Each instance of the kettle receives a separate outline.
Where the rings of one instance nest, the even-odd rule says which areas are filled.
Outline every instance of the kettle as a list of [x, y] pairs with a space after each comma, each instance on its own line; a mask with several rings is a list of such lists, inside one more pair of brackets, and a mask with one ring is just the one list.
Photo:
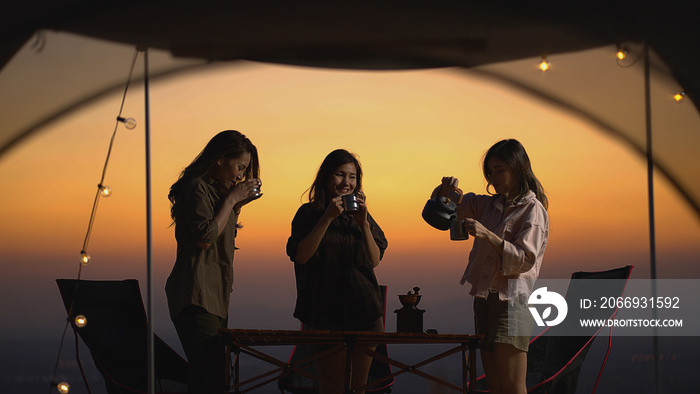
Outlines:
[[455, 188], [455, 191], [459, 193], [460, 197], [458, 201], [455, 202], [446, 197], [439, 196], [439, 189], [435, 196], [427, 201], [423, 209], [422, 214], [423, 219], [430, 225], [435, 228], [443, 231], [449, 229], [452, 221], [457, 218], [456, 213], [457, 206], [461, 200], [463, 193], [460, 189]]

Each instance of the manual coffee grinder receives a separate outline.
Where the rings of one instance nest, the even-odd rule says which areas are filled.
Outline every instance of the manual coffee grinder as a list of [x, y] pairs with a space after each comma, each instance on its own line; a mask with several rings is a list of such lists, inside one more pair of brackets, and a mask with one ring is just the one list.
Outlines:
[[423, 315], [426, 311], [417, 308], [417, 305], [420, 301], [421, 297], [418, 293], [420, 289], [419, 287], [413, 287], [414, 293], [410, 291], [406, 294], [398, 295], [400, 302], [403, 306], [402, 308], [394, 311], [397, 315], [397, 332], [410, 332], [419, 333], [423, 332]]

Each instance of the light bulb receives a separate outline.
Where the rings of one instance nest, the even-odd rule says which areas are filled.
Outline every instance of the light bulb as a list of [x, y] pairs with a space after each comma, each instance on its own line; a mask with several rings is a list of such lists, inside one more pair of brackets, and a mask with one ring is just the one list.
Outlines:
[[627, 52], [623, 50], [618, 50], [616, 56], [618, 59], [619, 60], [624, 60], [627, 56]]
[[87, 323], [87, 320], [85, 316], [83, 315], [77, 315], [74, 320], [74, 323], [76, 327], [80, 328], [84, 327]]
[[679, 102], [683, 101], [685, 97], [685, 93], [683, 91], [679, 91], [681, 92], [678, 92], [673, 95], [673, 99], [677, 102]]
[[135, 128], [137, 124], [136, 120], [132, 118], [129, 118], [117, 117], [117, 120], [125, 125], [126, 128], [130, 130]]
[[86, 265], [90, 263], [90, 255], [85, 252], [86, 251], [81, 251], [81, 263], [84, 265]]
[[551, 66], [552, 65], [548, 62], [546, 57], [542, 57], [542, 61], [539, 63], [538, 68], [542, 71], [544, 72], [549, 70]]
[[621, 45], [618, 45], [617, 48], [617, 53], [615, 53], [615, 57], [617, 58], [617, 61], [621, 61], [626, 59], [629, 52], [628, 53], [627, 48]]
[[65, 394], [69, 392], [70, 388], [69, 384], [65, 382], [61, 382], [56, 384], [56, 387], [59, 393]]
[[99, 184], [98, 186], [100, 190], [100, 194], [104, 197], [109, 197], [112, 193], [112, 189], [108, 186]]

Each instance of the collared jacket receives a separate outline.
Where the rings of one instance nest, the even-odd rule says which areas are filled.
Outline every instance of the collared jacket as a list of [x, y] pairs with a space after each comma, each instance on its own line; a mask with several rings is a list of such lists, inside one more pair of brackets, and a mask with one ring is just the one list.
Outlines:
[[[203, 307], [208, 313], [227, 319], [233, 281], [233, 264], [235, 245], [237, 215], [233, 213], [229, 216], [228, 221], [222, 232], [218, 235], [218, 225], [214, 218], [215, 214], [223, 202], [223, 196], [219, 193], [217, 183], [212, 179], [206, 176], [202, 178], [194, 178], [184, 185], [177, 196], [175, 210], [175, 236], [177, 243], [177, 251], [176, 260], [165, 287], [171, 319], [175, 318], [185, 307], [192, 305]], [[206, 251], [198, 246], [198, 241], [211, 245]]]
[[500, 195], [477, 195], [473, 193], [465, 194], [458, 208], [457, 213], [459, 219], [472, 218], [478, 221], [488, 229], [504, 240], [502, 254], [485, 240], [475, 239], [461, 283], [467, 282], [471, 284], [470, 294], [479, 297], [487, 297], [489, 290], [498, 291], [500, 300], [509, 299], [509, 279], [519, 279], [511, 283], [511, 294], [528, 297], [539, 274], [548, 238], [548, 213], [532, 191], [531, 191], [511, 205], [504, 206], [504, 197]]

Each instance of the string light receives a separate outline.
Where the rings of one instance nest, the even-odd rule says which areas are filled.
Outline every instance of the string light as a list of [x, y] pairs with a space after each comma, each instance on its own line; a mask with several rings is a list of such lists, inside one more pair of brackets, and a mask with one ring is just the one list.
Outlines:
[[682, 102], [685, 98], [685, 92], [681, 91], [679, 92], [678, 92], [673, 95], [673, 99], [677, 102]]
[[[136, 121], [132, 118], [125, 118], [121, 116], [121, 109], [123, 109], [126, 98], [129, 85], [130, 85], [135, 65], [139, 51], [135, 50], [131, 66], [122, 97], [120, 110], [117, 116], [102, 172], [102, 176], [98, 184], [98, 190], [95, 197], [86, 234], [80, 254], [80, 267], [78, 271], [78, 282], [79, 284], [83, 266], [89, 264], [91, 259], [87, 252], [90, 235], [92, 230], [100, 196], [107, 197], [112, 194], [112, 190], [109, 186], [103, 185], [116, 134], [119, 127], [119, 123], [123, 123], [126, 128], [130, 130], [136, 128]], [[64, 394], [69, 392], [70, 388], [69, 384], [65, 382], [56, 383], [56, 373], [60, 364], [60, 358], [68, 326], [72, 324], [76, 328], [83, 328], [87, 323], [87, 318], [83, 315], [78, 315], [72, 318], [72, 312], [69, 311], [69, 316], [66, 322], [59, 351], [50, 385], [56, 388], [59, 393]], [[79, 347], [76, 345], [76, 357], [83, 377], [85, 377], [82, 364], [80, 360]], [[88, 387], [88, 392], [91, 392], [87, 380], [85, 382]], [[70, 309], [72, 311], [72, 305]]]
[[124, 118], [120, 116], [118, 116], [116, 120], [124, 124], [127, 129], [131, 130], [135, 128], [137, 124], [136, 120], [133, 118]]
[[85, 316], [83, 315], [77, 315], [74, 320], [74, 325], [79, 328], [80, 328], [84, 327], [87, 323], [87, 320]]
[[64, 382], [57, 383], [53, 382], [52, 381], [52, 386], [56, 387], [58, 392], [62, 394], [64, 394], [68, 393], [70, 389], [70, 385], [68, 383]]
[[86, 253], [88, 252], [82, 251], [81, 252], [81, 257], [80, 259], [82, 264], [85, 265], [89, 264], [90, 262], [90, 255]]
[[543, 56], [541, 61], [538, 66], [539, 69], [544, 72], [549, 70], [551, 68], [551, 64], [548, 62], [546, 57], [544, 56]]
[[111, 196], [112, 192], [112, 189], [108, 186], [100, 184], [98, 185], [100, 192], [100, 193], [103, 197], [107, 197]]

